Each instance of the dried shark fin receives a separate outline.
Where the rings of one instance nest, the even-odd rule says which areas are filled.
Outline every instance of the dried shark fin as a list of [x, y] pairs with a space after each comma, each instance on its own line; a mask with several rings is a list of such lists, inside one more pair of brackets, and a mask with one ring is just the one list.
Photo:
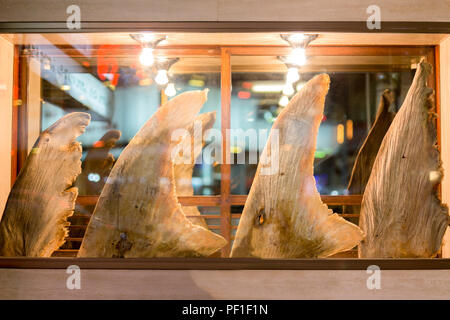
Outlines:
[[[279, 115], [272, 128], [269, 139], [262, 154], [255, 178], [245, 205], [231, 253], [232, 257], [290, 258], [313, 257], [326, 257], [341, 251], [350, 250], [358, 244], [363, 237], [362, 230], [335, 214], [323, 203], [317, 190], [313, 173], [313, 167], [317, 133], [323, 114], [325, 98], [329, 87], [329, 75], [321, 74], [309, 81], [291, 100], [288, 105]], [[278, 170], [272, 170], [268, 173], [262, 174], [263, 164], [272, 163], [268, 158], [275, 159], [278, 152]], [[279, 148], [275, 145], [278, 141], [274, 137], [278, 134]]]
[[202, 227], [192, 224], [185, 216], [176, 196], [171, 151], [174, 145], [172, 135], [175, 130], [188, 127], [194, 120], [196, 115], [206, 101], [208, 90], [186, 92], [178, 95], [161, 107], [157, 111], [143, 126], [120, 155], [101, 194], [88, 227], [78, 255], [80, 257], [170, 257], [209, 256], [226, 245], [226, 239]]
[[[357, 155], [352, 171], [349, 183], [347, 188], [350, 194], [355, 195], [359, 195], [363, 194], [371, 172], [373, 164], [383, 139], [395, 116], [396, 112], [392, 110], [394, 102], [394, 97], [393, 92], [386, 88], [381, 97], [375, 120], [370, 130]], [[360, 205], [356, 206], [343, 206], [343, 212], [360, 214]]]
[[76, 178], [81, 171], [81, 145], [75, 139], [83, 133], [90, 120], [90, 114], [77, 112], [66, 115], [40, 134], [24, 165], [10, 193], [0, 225], [0, 256], [11, 256], [48, 257], [64, 243], [69, 223], [66, 219], [72, 215], [77, 194], [77, 188], [72, 186]]
[[435, 256], [439, 250], [444, 233], [447, 227], [448, 207], [442, 204], [437, 195], [436, 187], [441, 181], [443, 174], [439, 152], [436, 146], [436, 130], [432, 99], [433, 89], [426, 87], [426, 81], [432, 70], [431, 64], [421, 61], [418, 65], [413, 82], [401, 107], [384, 138], [377, 156], [363, 197], [360, 221], [360, 227], [366, 232], [366, 238], [359, 247], [359, 257], [378, 258], [395, 258], [418, 257], [426, 258]]
[[[114, 163], [114, 156], [108, 152], [114, 147], [118, 139], [120, 139], [121, 133], [119, 130], [109, 130], [94, 144], [93, 148], [89, 150], [82, 164], [82, 172], [75, 183], [79, 190], [79, 195], [100, 195], [102, 189]], [[98, 181], [90, 181], [88, 178], [90, 174], [96, 174], [100, 177]]]
[[[194, 119], [194, 123], [187, 128], [188, 134], [177, 147], [179, 151], [174, 161], [174, 173], [176, 192], [178, 196], [192, 196], [194, 192], [192, 184], [192, 176], [196, 159], [199, 157], [204, 145], [203, 137], [203, 133], [214, 125], [216, 114], [215, 112], [209, 112], [200, 115]], [[209, 228], [205, 220], [196, 206], [183, 206], [182, 208], [185, 214], [191, 222], [205, 228]], [[189, 152], [182, 152], [186, 150]]]
[[380, 102], [375, 120], [364, 142], [357, 155], [348, 186], [348, 190], [350, 194], [363, 194], [371, 173], [374, 161], [384, 137], [390, 126], [395, 116], [396, 112], [391, 110], [394, 100], [393, 92], [386, 88], [381, 97]]

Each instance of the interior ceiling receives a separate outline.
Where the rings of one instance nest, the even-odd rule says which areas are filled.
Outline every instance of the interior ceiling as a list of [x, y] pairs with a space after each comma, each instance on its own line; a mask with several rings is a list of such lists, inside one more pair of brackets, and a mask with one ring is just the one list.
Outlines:
[[[436, 45], [449, 35], [441, 34], [412, 34], [366, 33], [320, 33], [319, 36], [312, 44], [317, 45]], [[279, 33], [167, 33], [167, 40], [160, 44], [160, 46], [189, 45], [287, 45], [280, 37]], [[133, 45], [137, 42], [131, 38], [128, 33], [68, 33], [66, 34], [24, 34], [6, 35], [5, 37], [16, 44], [44, 44], [51, 43], [55, 45], [62, 45], [66, 44], [77, 45], [123, 44]]]

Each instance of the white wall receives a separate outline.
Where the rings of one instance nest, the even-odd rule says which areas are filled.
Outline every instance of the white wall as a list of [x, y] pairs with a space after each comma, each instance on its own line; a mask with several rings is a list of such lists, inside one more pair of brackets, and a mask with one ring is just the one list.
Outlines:
[[14, 46], [4, 38], [0, 36], [0, 220], [2, 215], [10, 189], [11, 175], [11, 145], [12, 139], [11, 135], [12, 127], [12, 112], [13, 72]]

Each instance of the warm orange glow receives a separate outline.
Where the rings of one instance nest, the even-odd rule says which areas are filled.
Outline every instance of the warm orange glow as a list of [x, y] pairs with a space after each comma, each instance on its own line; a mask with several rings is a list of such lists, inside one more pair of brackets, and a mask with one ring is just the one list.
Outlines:
[[251, 93], [248, 91], [239, 91], [238, 94], [238, 98], [243, 99], [249, 99], [251, 97]]
[[98, 140], [100, 141], [96, 141], [93, 145], [94, 148], [100, 148], [104, 147], [105, 144], [104, 141]]
[[353, 136], [353, 121], [349, 119], [349, 120], [346, 121], [346, 136], [348, 140], [352, 140]]
[[337, 129], [337, 135], [336, 139], [338, 144], [342, 144], [344, 141], [344, 125], [342, 124], [338, 124]]

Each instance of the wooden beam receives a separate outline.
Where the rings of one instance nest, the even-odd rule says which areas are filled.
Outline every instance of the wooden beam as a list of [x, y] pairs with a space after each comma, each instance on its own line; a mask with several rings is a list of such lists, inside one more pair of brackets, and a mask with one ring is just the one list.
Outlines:
[[[0, 258], [0, 268], [43, 269], [66, 269], [70, 265], [76, 264], [82, 269], [151, 270], [184, 270], [367, 270], [368, 266], [377, 265], [383, 270], [399, 270], [450, 269], [450, 259], [361, 259], [357, 258], [351, 259], [270, 259], [244, 258], [129, 258], [125, 259], [109, 258], [37, 258], [16, 257], [12, 258]], [[76, 250], [65, 249], [63, 253], [76, 253]]]
[[[338, 46], [316, 45], [311, 45], [306, 50], [306, 54], [312, 56], [384, 56], [398, 56], [405, 55], [420, 56], [427, 55], [433, 47], [429, 46], [414, 47], [404, 46]], [[229, 46], [230, 54], [235, 55], [245, 55], [268, 56], [281, 56], [290, 54], [292, 50], [290, 47], [284, 46]]]
[[[178, 45], [176, 46], [160, 46], [154, 50], [154, 55], [158, 56], [220, 56], [221, 52], [220, 47], [215, 45], [212, 46], [208, 45]], [[80, 52], [77, 48], [69, 45], [58, 45], [56, 50], [54, 46], [42, 45], [41, 48], [44, 49], [47, 54], [51, 54], [52, 57], [64, 57], [69, 56], [73, 58], [95, 58], [99, 56], [99, 52], [100, 45], [89, 46], [85, 48], [85, 53]], [[118, 56], [122, 57], [131, 56], [139, 56], [141, 49], [141, 45], [122, 45], [111, 52], [111, 56]]]
[[28, 108], [27, 103], [28, 99], [27, 94], [29, 67], [28, 62], [28, 58], [24, 56], [20, 57], [19, 70], [19, 90], [18, 111], [18, 120], [17, 143], [17, 175], [23, 167], [25, 163], [28, 153]]
[[19, 67], [20, 53], [19, 46], [14, 46], [14, 55], [13, 78], [13, 94], [12, 117], [12, 135], [11, 158], [11, 188], [15, 181], [18, 174], [18, 128], [19, 124], [18, 109], [20, 106], [18, 105], [19, 99], [20, 90], [19, 75]]
[[229, 199], [231, 192], [231, 173], [230, 154], [229, 131], [231, 124], [231, 66], [230, 49], [226, 48], [221, 48], [221, 122], [222, 144], [221, 184], [221, 235], [229, 242], [222, 250], [222, 257], [228, 257], [231, 249], [230, 240], [231, 242], [231, 219], [230, 215], [231, 209], [230, 199]]
[[[154, 50], [155, 56], [220, 56], [223, 49], [229, 49], [231, 55], [279, 56], [288, 55], [292, 50], [290, 46], [278, 45], [258, 46], [254, 45], [249, 46], [233, 45], [226, 46], [208, 45], [177, 45], [175, 46], [161, 46]], [[415, 56], [424, 56], [429, 54], [430, 50], [434, 50], [434, 46], [388, 46], [330, 45], [316, 45], [312, 44], [306, 50], [307, 55], [318, 56], [384, 56], [400, 56], [404, 55]], [[115, 56], [137, 56], [142, 48], [138, 45], [122, 45], [111, 54]], [[73, 58], [81, 57], [86, 58], [85, 54], [69, 46], [61, 45], [57, 47], [60, 51], [54, 51], [54, 57], [63, 56], [69, 56]], [[90, 58], [98, 56], [99, 44], [88, 48]], [[52, 54], [52, 47], [44, 45], [39, 47], [45, 48], [47, 53]]]
[[[193, 196], [179, 196], [178, 199], [181, 205], [186, 206], [210, 206], [212, 207], [221, 205], [223, 197], [219, 196], [211, 196], [195, 195]], [[362, 195], [342, 195], [338, 196], [322, 195], [321, 198], [324, 203], [328, 205], [360, 205], [362, 200]], [[239, 206], [244, 205], [248, 195], [233, 195], [229, 194], [227, 204], [235, 206]], [[99, 196], [89, 195], [84, 196], [78, 196], [76, 203], [82, 205], [96, 205]]]

